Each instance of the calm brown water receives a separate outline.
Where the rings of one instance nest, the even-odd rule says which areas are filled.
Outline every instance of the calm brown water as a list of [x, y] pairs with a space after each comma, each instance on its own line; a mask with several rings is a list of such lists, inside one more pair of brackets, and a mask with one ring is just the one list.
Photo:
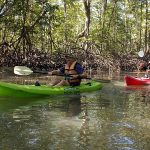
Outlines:
[[40, 99], [22, 99], [6, 98], [0, 97], [0, 150], [76, 150], [150, 150], [150, 86], [145, 87], [125, 88], [123, 81], [114, 81], [110, 83], [105, 83], [103, 89], [100, 91], [78, 95], [62, 96], [57, 96]]

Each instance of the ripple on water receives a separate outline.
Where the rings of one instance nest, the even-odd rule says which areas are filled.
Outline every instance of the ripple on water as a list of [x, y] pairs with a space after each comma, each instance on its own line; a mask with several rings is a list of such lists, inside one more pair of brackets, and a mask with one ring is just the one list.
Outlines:
[[111, 124], [115, 127], [124, 127], [134, 129], [136, 127], [134, 125], [127, 123], [123, 122], [119, 122], [117, 123], [113, 123]]
[[114, 134], [110, 135], [109, 139], [109, 143], [111, 143], [110, 146], [112, 148], [117, 148], [117, 150], [128, 150], [129, 149], [134, 150], [132, 147], [134, 143], [134, 142], [135, 141], [130, 138], [126, 136], [124, 136], [117, 134]]

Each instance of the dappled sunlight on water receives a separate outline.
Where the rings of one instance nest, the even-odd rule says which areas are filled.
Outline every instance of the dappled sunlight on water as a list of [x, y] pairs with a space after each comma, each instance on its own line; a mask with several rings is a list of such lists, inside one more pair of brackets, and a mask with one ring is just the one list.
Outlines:
[[124, 87], [125, 85], [125, 83], [121, 81], [113, 81], [113, 85], [121, 87]]
[[79, 95], [68, 95], [34, 99], [28, 99], [0, 98], [0, 118], [1, 116], [0, 123], [0, 149], [21, 149], [60, 150], [77, 150], [75, 149], [82, 150], [149, 150], [150, 146], [150, 108], [150, 92], [149, 87], [143, 87], [145, 90], [140, 90], [132, 87], [132, 89], [125, 87], [123, 81], [114, 81], [110, 83], [105, 83], [102, 90], [91, 93], [86, 93]]

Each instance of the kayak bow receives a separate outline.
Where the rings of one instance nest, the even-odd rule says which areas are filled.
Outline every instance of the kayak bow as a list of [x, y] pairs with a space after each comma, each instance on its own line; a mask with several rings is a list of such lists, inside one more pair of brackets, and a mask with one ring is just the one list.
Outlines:
[[150, 85], [150, 78], [137, 78], [130, 76], [126, 75], [124, 78], [125, 82], [127, 86], [134, 85], [139, 85], [137, 86], [142, 85]]

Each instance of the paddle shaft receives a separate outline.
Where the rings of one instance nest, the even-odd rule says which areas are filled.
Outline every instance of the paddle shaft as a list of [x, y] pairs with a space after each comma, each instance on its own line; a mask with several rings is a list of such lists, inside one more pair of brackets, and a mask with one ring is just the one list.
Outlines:
[[[51, 76], [61, 76], [74, 77], [72, 75], [74, 74], [70, 75], [67, 75], [69, 74], [65, 75], [67, 74], [54, 74]], [[37, 73], [48, 74], [48, 71], [44, 71], [34, 70], [33, 73]], [[99, 81], [105, 81], [101, 79], [101, 80], [96, 79], [98, 80], [92, 78], [86, 77], [87, 78], [79, 77], [79, 79], [85, 79]], [[107, 82], [109, 81], [111, 80], [107, 80]]]
[[[48, 71], [34, 70], [31, 69], [25, 66], [15, 66], [14, 69], [14, 73], [18, 75], [29, 75], [33, 73], [36, 73], [47, 74], [50, 72]], [[66, 76], [71, 77], [71, 75], [59, 74], [58, 75], [56, 74], [53, 75], [62, 76]]]
[[[34, 70], [32, 70], [29, 68], [25, 66], [15, 66], [14, 69], [14, 73], [18, 75], [31, 75], [29, 74], [35, 73], [48, 74], [49, 71]], [[79, 74], [79, 79], [86, 79], [93, 80], [97, 81], [104, 82], [104, 80], [102, 79], [98, 80], [100, 79], [94, 79], [86, 77], [81, 77]], [[60, 76], [69, 77], [73, 77], [73, 74], [69, 75], [63, 74], [55, 74], [53, 75]], [[110, 82], [110, 80], [106, 80], [108, 81], [105, 80], [105, 82]]]
[[[50, 72], [48, 71], [43, 71], [37, 70], [33, 70], [33, 73], [35, 73], [48, 74]], [[53, 74], [49, 76], [61, 76], [74, 77], [72, 75], [60, 74]]]

